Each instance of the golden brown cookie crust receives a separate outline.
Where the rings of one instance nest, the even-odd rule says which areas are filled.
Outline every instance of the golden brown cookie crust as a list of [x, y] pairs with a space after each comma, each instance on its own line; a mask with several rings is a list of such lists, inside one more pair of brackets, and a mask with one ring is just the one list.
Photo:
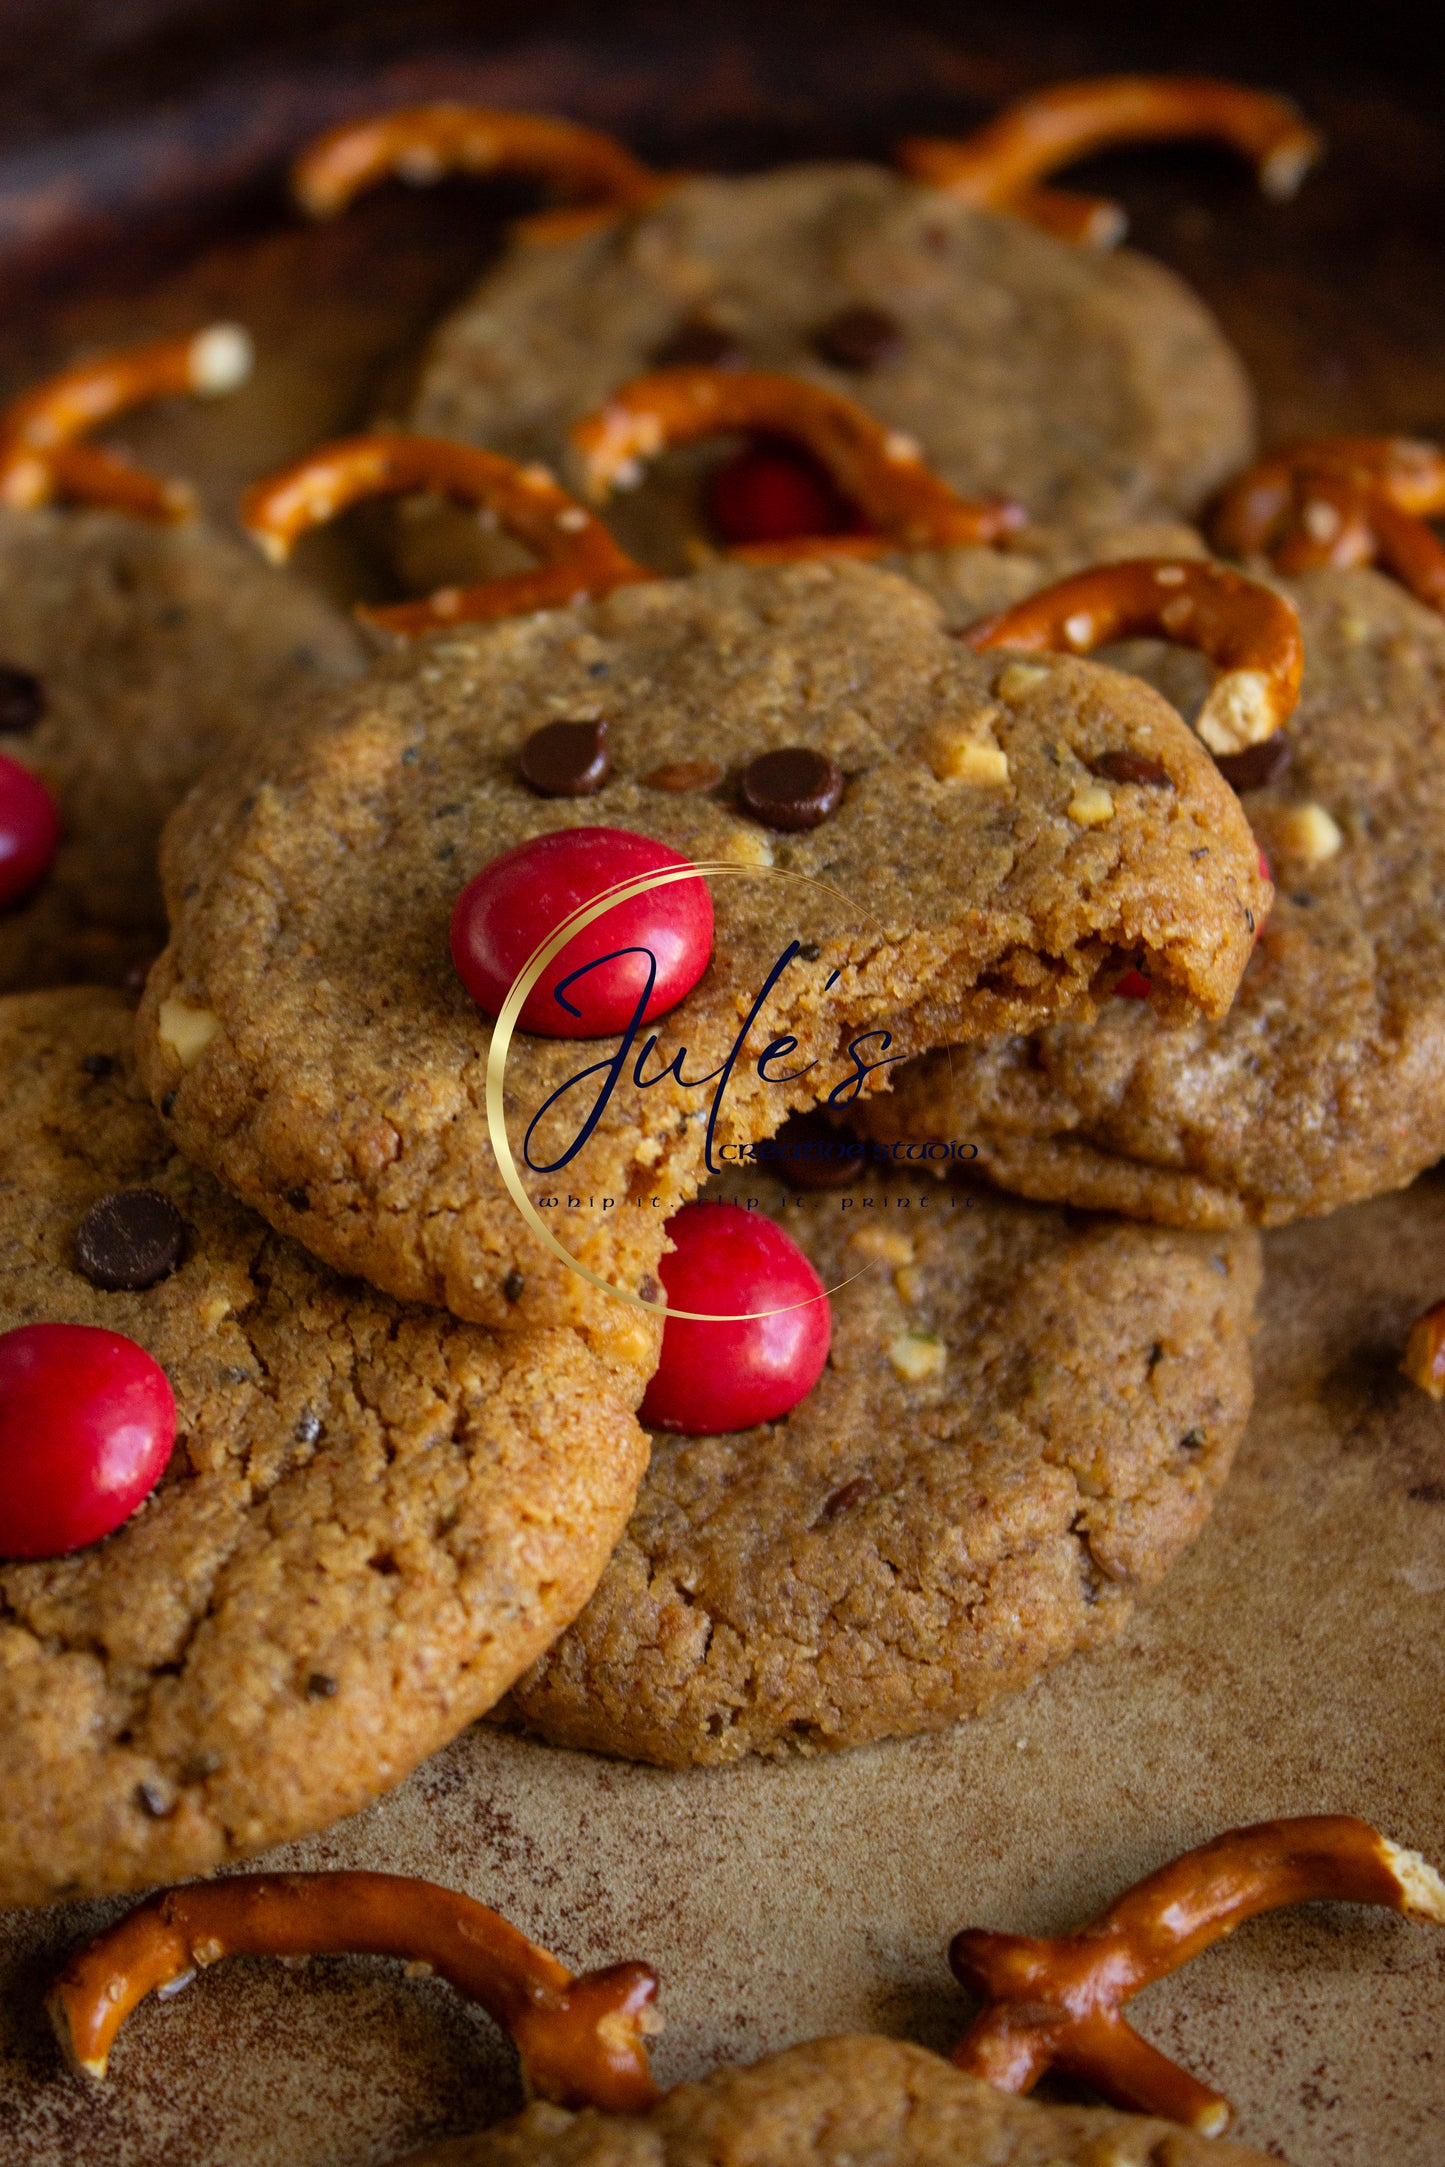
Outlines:
[[846, 2035], [793, 2046], [746, 2068], [722, 2067], [701, 2081], [679, 2085], [646, 2115], [622, 2117], [537, 2103], [507, 2124], [410, 2154], [401, 2167], [717, 2167], [722, 2160], [743, 2167], [993, 2167], [1261, 2167], [1267, 2156], [1230, 2140], [1204, 2138], [1168, 2122], [1100, 2108], [1046, 2104], [999, 2092], [922, 2047], [871, 2035]]
[[[0, 1903], [17, 1904], [140, 1886], [206, 1870], [354, 1811], [480, 1714], [583, 1604], [625, 1521], [646, 1457], [645, 1440], [621, 1395], [573, 1332], [538, 1330], [500, 1342], [439, 1312], [406, 1308], [323, 1269], [180, 1159], [133, 1079], [131, 1006], [117, 993], [79, 989], [0, 1002], [0, 1055], [7, 1077], [7, 1122], [0, 1143], [0, 1330], [39, 1320], [101, 1325], [136, 1339], [164, 1366], [179, 1404], [178, 1444], [159, 1490], [106, 1541], [53, 1561], [0, 1565]], [[101, 1293], [76, 1269], [74, 1230], [100, 1196], [150, 1186], [176, 1202], [188, 1224], [188, 1249], [175, 1275], [142, 1293]]]
[[64, 829], [56, 863], [32, 900], [0, 916], [0, 992], [98, 976], [119, 983], [132, 963], [149, 961], [164, 942], [165, 917], [156, 862], [161, 825], [207, 763], [249, 729], [266, 727], [299, 691], [342, 679], [361, 667], [361, 645], [344, 617], [302, 582], [275, 574], [245, 546], [200, 523], [161, 527], [109, 512], [0, 510], [0, 664], [32, 673], [41, 680], [47, 710], [36, 728], [21, 736], [0, 736], [0, 751], [38, 772], [56, 798]]
[[[1254, 1235], [1204, 1237], [1069, 1215], [893, 1172], [862, 1175], [837, 1192], [795, 1198], [777, 1213], [834, 1292], [832, 1353], [819, 1384], [783, 1421], [729, 1436], [658, 1437], [633, 1519], [586, 1612], [517, 1685], [508, 1706], [553, 1741], [671, 1765], [730, 1762], [749, 1752], [823, 1751], [943, 1726], [980, 1710], [1074, 1648], [1102, 1643], [1127, 1621], [1134, 1593], [1156, 1581], [1198, 1534], [1232, 1462], [1253, 1394], [1248, 1344], [1261, 1263]], [[779, 1201], [773, 1184], [748, 1181], [753, 1194]]]
[[[1293, 761], [1276, 783], [1244, 794], [1243, 807], [1274, 866], [1277, 898], [1230, 1014], [1219, 1020], [1168, 1024], [1140, 1002], [1112, 1002], [1091, 1029], [1061, 1024], [1029, 1038], [1013, 1035], [926, 1059], [897, 1079], [891, 1102], [859, 1119], [881, 1122], [890, 1135], [967, 1135], [993, 1178], [1021, 1193], [1185, 1225], [1282, 1224], [1406, 1184], [1445, 1152], [1445, 930], [1438, 901], [1445, 890], [1445, 829], [1438, 782], [1445, 763], [1445, 625], [1392, 582], [1368, 570], [1321, 570], [1280, 585], [1300, 607], [1307, 660], [1301, 702], [1288, 730]], [[1321, 808], [1336, 832], [1300, 824], [1309, 807]]]
[[[1076, 660], [975, 657], [944, 634], [934, 605], [907, 583], [866, 566], [814, 563], [771, 572], [743, 567], [624, 589], [601, 603], [418, 641], [365, 679], [313, 705], [304, 728], [214, 769], [168, 829], [163, 863], [174, 932], [140, 1010], [142, 1073], [183, 1149], [316, 1254], [407, 1299], [433, 1300], [495, 1327], [574, 1320], [631, 1363], [632, 1311], [557, 1263], [502, 1189], [487, 1131], [483, 1088], [491, 1033], [452, 969], [446, 932], [457, 893], [501, 850], [563, 826], [618, 826], [660, 839], [694, 861], [738, 863], [748, 875], [714, 881], [717, 933], [710, 971], [661, 1027], [660, 1066], [686, 1045], [689, 1078], [718, 1071], [786, 942], [805, 945], [757, 1028], [795, 1033], [809, 1080], [783, 1084], [739, 1060], [725, 1102], [720, 1144], [772, 1132], [791, 1105], [852, 1076], [851, 1039], [886, 1025], [897, 1054], [1092, 1002], [1097, 984], [1139, 953], [1180, 999], [1227, 1004], [1263, 897], [1252, 842], [1231, 793], [1168, 704], [1136, 681]], [[627, 1074], [591, 1142], [561, 1176], [528, 1175], [528, 1191], [583, 1199], [565, 1223], [568, 1246], [611, 1285], [639, 1290], [662, 1254], [662, 1223], [700, 1185], [706, 1091], [668, 1073], [640, 1088]], [[810, 834], [776, 836], [739, 808], [737, 774], [761, 751], [793, 744], [827, 753], [848, 778], [841, 808]], [[522, 786], [514, 763], [530, 731], [557, 716], [608, 719], [612, 777], [588, 799], [541, 799]], [[515, 1149], [527, 1117], [599, 1053], [595, 1043], [516, 1036], [507, 1069]], [[1120, 789], [1106, 824], [1081, 827], [1068, 811], [1103, 750], [1123, 744], [1168, 762], [1176, 789]], [[938, 732], [984, 737], [1008, 757], [1007, 779], [983, 788], [936, 774]], [[724, 774], [712, 789], [659, 790], [646, 777], [704, 751]], [[174, 1002], [217, 1024], [189, 1068], [162, 1025]], [[766, 878], [770, 866], [831, 885]]]

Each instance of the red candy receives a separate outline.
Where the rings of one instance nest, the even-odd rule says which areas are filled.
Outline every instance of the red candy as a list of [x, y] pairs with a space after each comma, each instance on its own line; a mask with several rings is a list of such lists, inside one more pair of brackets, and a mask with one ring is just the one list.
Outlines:
[[23, 765], [0, 754], [0, 908], [22, 901], [38, 884], [53, 862], [59, 838], [59, 821], [55, 804], [45, 786]]
[[1261, 878], [1268, 882], [1272, 882], [1272, 869], [1269, 859], [1261, 846], [1257, 851], [1258, 868]]
[[[821, 1281], [796, 1242], [770, 1218], [735, 1204], [692, 1204], [670, 1220], [667, 1230], [676, 1247], [658, 1267], [670, 1303], [679, 1309], [705, 1313], [702, 1322], [671, 1315], [666, 1322], [659, 1366], [647, 1389], [639, 1418], [650, 1427], [699, 1435], [736, 1431], [782, 1416], [808, 1394], [823, 1370], [831, 1341], [831, 1309]], [[745, 1321], [711, 1322], [705, 1318], [741, 1315]]]
[[[650, 838], [622, 829], [588, 827], [558, 830], [535, 838], [492, 860], [464, 889], [454, 909], [451, 930], [452, 960], [468, 992], [486, 1013], [497, 1016], [516, 977], [541, 942], [575, 910], [614, 884], [649, 872], [688, 866], [690, 861]], [[674, 1007], [701, 978], [710, 960], [714, 923], [711, 895], [701, 875], [635, 897], [611, 909], [573, 937], [542, 973], [520, 1012], [520, 1027], [541, 1035], [584, 1038], [611, 1034], [628, 1026], [647, 981], [648, 955], [634, 953], [602, 965], [563, 991], [572, 1013], [553, 996], [570, 974], [623, 948], [648, 950], [655, 959], [655, 979], [641, 1021], [650, 1021]]]
[[750, 446], [714, 474], [708, 496], [708, 511], [713, 527], [723, 541], [734, 546], [859, 531], [859, 521], [821, 464], [802, 448], [788, 443], [763, 442]]
[[135, 1341], [101, 1328], [60, 1323], [26, 1325], [0, 1335], [0, 1559], [54, 1557], [98, 1540], [120, 1526], [154, 1488], [165, 1468], [174, 1443], [177, 1417], [174, 1398], [164, 1371]]
[[1146, 1000], [1151, 996], [1152, 982], [1148, 977], [1136, 968], [1131, 967], [1122, 974], [1114, 989], [1116, 997], [1135, 1000]]

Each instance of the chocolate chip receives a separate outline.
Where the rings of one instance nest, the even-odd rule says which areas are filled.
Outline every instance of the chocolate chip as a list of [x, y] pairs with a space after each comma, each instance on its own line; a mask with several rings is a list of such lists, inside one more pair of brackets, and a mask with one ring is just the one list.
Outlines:
[[651, 771], [641, 779], [645, 787], [673, 793], [701, 791], [713, 788], [723, 777], [724, 769], [714, 761], [699, 759], [669, 763]]
[[656, 367], [693, 366], [736, 370], [746, 366], [748, 356], [740, 340], [722, 326], [706, 318], [693, 318], [683, 322], [652, 351], [651, 362]]
[[812, 829], [833, 815], [841, 801], [844, 788], [843, 773], [830, 758], [808, 747], [786, 747], [757, 757], [745, 768], [739, 789], [744, 806], [760, 822], [775, 829], [790, 832]]
[[284, 1201], [292, 1209], [299, 1212], [305, 1212], [311, 1210], [311, 1202], [308, 1191], [303, 1187], [291, 1187], [284, 1192]]
[[510, 1304], [514, 1304], [520, 1300], [525, 1288], [525, 1275], [518, 1269], [514, 1267], [508, 1273], [503, 1283], [503, 1292], [505, 1300]]
[[169, 1118], [173, 1111], [177, 1094], [173, 1088], [164, 1094], [160, 1102], [159, 1110], [163, 1118]]
[[187, 1759], [179, 1769], [179, 1780], [184, 1784], [190, 1785], [202, 1782], [219, 1770], [223, 1764], [221, 1754], [209, 1749], [203, 1749]]
[[335, 1696], [339, 1689], [338, 1682], [335, 1678], [320, 1672], [312, 1672], [306, 1681], [306, 1692], [308, 1697], [314, 1699], [328, 1699]]
[[0, 666], [0, 733], [18, 735], [31, 732], [45, 715], [47, 702], [43, 686], [38, 677], [24, 670], [8, 666]]
[[103, 1053], [97, 1053], [84, 1056], [81, 1065], [83, 1072], [93, 1078], [99, 1079], [107, 1077], [114, 1071], [115, 1063], [112, 1057]]
[[663, 1290], [660, 1283], [651, 1273], [642, 1275], [637, 1291], [642, 1300], [653, 1303], [660, 1302]]
[[1180, 1450], [1193, 1451], [1200, 1449], [1206, 1443], [1206, 1433], [1202, 1428], [1192, 1427], [1183, 1436], [1180, 1441]]
[[1235, 753], [1216, 757], [1216, 763], [1221, 774], [1237, 792], [1261, 788], [1279, 778], [1289, 765], [1292, 758], [1292, 745], [1286, 736], [1277, 734]]
[[877, 1493], [877, 1483], [871, 1475], [864, 1473], [852, 1479], [831, 1495], [824, 1504], [820, 1517], [826, 1521], [836, 1520]]
[[903, 350], [905, 337], [902, 325], [887, 312], [865, 305], [858, 305], [844, 309], [817, 329], [812, 341], [815, 351], [824, 359], [845, 370], [861, 373], [869, 372], [897, 358]]
[[112, 1193], [93, 1204], [82, 1219], [76, 1233], [75, 1250], [78, 1267], [93, 1285], [108, 1291], [142, 1291], [173, 1273], [181, 1258], [185, 1240], [185, 1221], [173, 1202], [152, 1189], [134, 1189]]
[[143, 1781], [136, 1787], [135, 1802], [140, 1811], [151, 1819], [162, 1819], [170, 1817], [175, 1811], [175, 1803], [155, 1784]]
[[1173, 787], [1173, 778], [1162, 764], [1145, 756], [1126, 750], [1108, 751], [1091, 765], [1095, 774], [1120, 784], [1136, 784], [1151, 787]]
[[523, 746], [517, 763], [523, 780], [538, 795], [549, 798], [590, 796], [602, 788], [611, 771], [612, 761], [606, 742], [606, 721], [554, 721], [534, 731]]

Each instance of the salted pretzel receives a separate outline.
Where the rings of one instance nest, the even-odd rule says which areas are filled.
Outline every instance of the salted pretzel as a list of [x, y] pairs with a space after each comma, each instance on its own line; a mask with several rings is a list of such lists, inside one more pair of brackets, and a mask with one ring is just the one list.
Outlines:
[[1353, 1816], [1309, 1816], [1264, 1822], [1227, 1833], [1171, 1862], [1126, 1892], [1095, 1920], [1067, 1935], [1047, 1939], [966, 1929], [950, 1943], [949, 1964], [961, 1982], [986, 2004], [951, 2056], [957, 2066], [1007, 2092], [1027, 2093], [1051, 2065], [1083, 2079], [1116, 2107], [1164, 2116], [1208, 2135], [1220, 2134], [1233, 2118], [1230, 2103], [1139, 2037], [1120, 2012], [1128, 1999], [1261, 1912], [1322, 1898], [1376, 1905], [1445, 1926], [1445, 1882], [1426, 1861]]
[[1054, 85], [1030, 94], [964, 139], [911, 138], [898, 145], [896, 160], [906, 173], [979, 206], [1007, 209], [1067, 239], [1107, 248], [1122, 238], [1127, 222], [1121, 207], [1104, 200], [1040, 186], [1046, 175], [1095, 152], [1135, 141], [1198, 138], [1221, 142], [1254, 165], [1262, 192], [1278, 201], [1292, 196], [1323, 146], [1288, 100], [1211, 78], [1121, 75]]
[[1403, 1374], [1435, 1400], [1445, 1399], [1445, 1299], [1438, 1301], [1416, 1318], [1410, 1329], [1400, 1367]]
[[1020, 603], [961, 632], [960, 638], [975, 651], [1009, 648], [1085, 654], [1117, 640], [1150, 636], [1199, 649], [1220, 671], [1195, 721], [1196, 731], [1213, 753], [1226, 756], [1268, 739], [1284, 725], [1298, 700], [1304, 649], [1296, 610], [1284, 596], [1230, 568], [1195, 559], [1136, 559], [1094, 567], [1037, 592]]
[[897, 548], [940, 548], [994, 541], [1023, 524], [1026, 514], [1011, 500], [964, 500], [925, 466], [913, 439], [888, 430], [851, 399], [798, 378], [770, 372], [675, 366], [633, 379], [614, 392], [605, 406], [574, 425], [570, 435], [584, 462], [587, 489], [596, 501], [639, 478], [641, 464], [669, 447], [732, 431], [762, 432], [801, 442], [828, 470], [841, 492], [855, 504], [873, 531], [869, 534], [804, 538], [744, 547], [735, 553], [750, 562], [784, 562], [801, 556], [836, 555], [875, 557]]
[[660, 2096], [649, 2072], [645, 2035], [659, 2026], [652, 2010], [658, 1982], [650, 1966], [630, 1961], [575, 1976], [499, 1914], [458, 1892], [398, 1874], [342, 1871], [234, 1876], [172, 1890], [142, 1904], [74, 1956], [46, 2002], [65, 2056], [82, 2074], [103, 2080], [112, 2044], [126, 2018], [150, 1992], [180, 1987], [198, 1970], [233, 1954], [293, 1956], [340, 1953], [392, 1956], [437, 1972], [506, 2030], [519, 2051], [525, 2078], [536, 2095], [568, 2107], [593, 2106], [619, 2112], [645, 2111]]
[[486, 621], [565, 604], [655, 576], [625, 556], [602, 522], [561, 489], [544, 467], [520, 465], [497, 454], [447, 440], [392, 432], [377, 432], [335, 441], [250, 487], [242, 501], [242, 521], [272, 562], [284, 562], [300, 535], [364, 499], [428, 491], [483, 510], [542, 560], [539, 567], [463, 588], [444, 588], [416, 602], [359, 609], [360, 617], [397, 633], [414, 634], [467, 621]]
[[1437, 445], [1409, 438], [1344, 436], [1300, 441], [1258, 461], [1227, 488], [1215, 508], [1211, 530], [1217, 546], [1236, 556], [1264, 555], [1282, 573], [1293, 574], [1318, 565], [1380, 564], [1428, 606], [1445, 611], [1445, 549], [1425, 521], [1445, 511], [1445, 455]]
[[495, 110], [461, 103], [435, 103], [400, 109], [333, 128], [306, 148], [292, 166], [291, 183], [295, 199], [309, 215], [322, 219], [340, 214], [361, 193], [392, 176], [423, 186], [455, 172], [475, 176], [506, 172], [538, 179], [570, 207], [518, 221], [518, 230], [533, 240], [561, 240], [652, 204], [672, 186], [667, 177], [652, 172], [610, 135], [557, 117]]
[[252, 359], [251, 339], [239, 326], [219, 322], [189, 337], [159, 341], [72, 365], [20, 396], [0, 413], [0, 503], [19, 509], [34, 508], [60, 498], [167, 523], [187, 518], [195, 508], [192, 493], [182, 484], [156, 478], [84, 440], [86, 432], [139, 405], [170, 395], [220, 396], [238, 387], [249, 375]]

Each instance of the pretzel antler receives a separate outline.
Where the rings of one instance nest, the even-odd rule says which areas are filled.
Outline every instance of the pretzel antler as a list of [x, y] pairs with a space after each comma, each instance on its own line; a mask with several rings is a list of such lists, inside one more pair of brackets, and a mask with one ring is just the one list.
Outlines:
[[987, 2003], [951, 2056], [957, 2066], [1007, 2092], [1027, 2093], [1051, 2064], [1084, 2080], [1115, 2106], [1166, 2117], [1213, 2136], [1222, 2132], [1233, 2118], [1231, 2104], [1145, 2042], [1120, 2014], [1127, 2000], [1260, 1912], [1323, 1898], [1383, 1906], [1445, 1926], [1445, 1881], [1417, 1854], [1399, 1847], [1362, 1820], [1346, 1816], [1309, 1816], [1265, 1822], [1230, 1832], [1175, 1860], [1123, 1894], [1096, 1920], [1068, 1935], [1046, 1939], [967, 1929], [953, 1939], [948, 1958], [957, 1978]]
[[1122, 237], [1127, 220], [1117, 204], [1037, 186], [1044, 177], [1096, 151], [1138, 141], [1199, 137], [1220, 142], [1254, 164], [1262, 192], [1278, 200], [1292, 196], [1323, 146], [1290, 101], [1212, 78], [1124, 75], [1054, 85], [1027, 96], [963, 140], [914, 138], [900, 144], [895, 156], [905, 172], [976, 205], [1010, 210], [1066, 238], [1109, 247]]
[[1237, 556], [1264, 555], [1280, 571], [1290, 575], [1318, 565], [1380, 564], [1428, 606], [1445, 611], [1445, 549], [1424, 521], [1445, 511], [1445, 454], [1435, 444], [1407, 438], [1344, 436], [1300, 441], [1259, 461], [1227, 488], [1216, 506], [1211, 529], [1217, 546]]
[[144, 518], [170, 522], [189, 517], [194, 507], [191, 492], [181, 484], [159, 480], [83, 440], [85, 432], [136, 406], [172, 394], [218, 396], [237, 388], [251, 372], [252, 348], [248, 333], [234, 324], [218, 323], [190, 337], [156, 342], [73, 365], [22, 395], [0, 414], [0, 503], [19, 509], [34, 508], [59, 498], [106, 507]]
[[573, 425], [572, 441], [584, 458], [588, 492], [600, 502], [613, 487], [635, 479], [640, 464], [668, 447], [731, 431], [757, 431], [794, 439], [814, 454], [876, 532], [753, 545], [736, 553], [754, 562], [779, 562], [801, 555], [838, 554], [877, 556], [897, 547], [945, 547], [992, 541], [1024, 524], [1024, 510], [1008, 500], [964, 500], [924, 465], [914, 440], [889, 431], [850, 398], [800, 379], [771, 372], [675, 367], [634, 379], [614, 391], [606, 406]]
[[233, 1954], [296, 1956], [330, 1953], [394, 1956], [427, 1965], [490, 2014], [512, 2037], [535, 2093], [567, 2107], [594, 2106], [618, 2112], [644, 2112], [659, 2096], [649, 2071], [644, 2034], [659, 2027], [650, 2010], [659, 1982], [649, 1965], [627, 1962], [576, 1976], [497, 1913], [461, 1894], [422, 1880], [381, 1873], [345, 1872], [237, 1876], [171, 1890], [142, 1905], [73, 1956], [46, 2003], [63, 2049], [74, 2066], [94, 2079], [104, 2079], [110, 2048], [127, 2016], [149, 1992], [179, 1986], [200, 1968]]
[[1008, 610], [968, 628], [959, 636], [976, 651], [1010, 647], [1086, 654], [1115, 640], [1151, 636], [1200, 649], [1220, 670], [1194, 725], [1213, 753], [1227, 755], [1269, 738], [1284, 725], [1297, 702], [1303, 666], [1303, 647], [1297, 613], [1291, 603], [1271, 589], [1228, 568], [1199, 560], [1135, 559], [1092, 568], [1045, 588]]
[[336, 441], [249, 488], [242, 502], [242, 521], [272, 561], [284, 561], [301, 534], [366, 498], [431, 491], [494, 512], [503, 527], [543, 559], [539, 568], [463, 588], [442, 589], [423, 601], [359, 610], [366, 620], [399, 633], [413, 634], [465, 621], [485, 621], [561, 605], [655, 576], [626, 557], [602, 523], [559, 487], [544, 467], [521, 466], [497, 454], [447, 440], [380, 431]]
[[311, 217], [337, 216], [362, 192], [393, 176], [422, 186], [454, 172], [477, 176], [506, 171], [538, 179], [576, 209], [541, 214], [518, 223], [532, 239], [562, 239], [655, 202], [673, 183], [644, 166], [619, 142], [604, 133], [552, 116], [500, 111], [458, 103], [435, 103], [400, 109], [331, 129], [304, 150], [291, 169], [292, 194]]

